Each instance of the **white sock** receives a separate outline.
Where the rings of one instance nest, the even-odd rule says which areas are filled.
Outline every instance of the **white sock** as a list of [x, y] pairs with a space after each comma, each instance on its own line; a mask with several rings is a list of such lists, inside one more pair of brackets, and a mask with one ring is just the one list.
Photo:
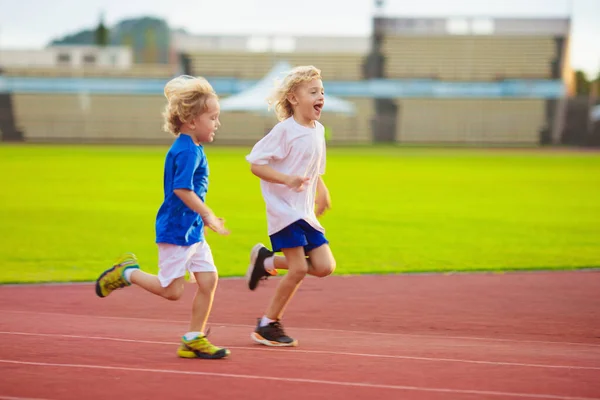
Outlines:
[[275, 320], [270, 319], [265, 316], [263, 316], [260, 322], [260, 327], [262, 327], [266, 326], [271, 323], [277, 321]]
[[264, 266], [266, 271], [271, 271], [275, 270], [274, 263], [274, 256], [270, 256], [272, 257], [269, 257], [264, 260]]
[[124, 277], [127, 281], [127, 282], [131, 283], [131, 276], [134, 271], [138, 269], [134, 268], [126, 268], [124, 272]]
[[192, 340], [198, 337], [203, 335], [203, 333], [201, 332], [195, 332], [191, 331], [193, 332], [189, 332], [184, 335], [184, 338], [189, 341], [190, 340]]

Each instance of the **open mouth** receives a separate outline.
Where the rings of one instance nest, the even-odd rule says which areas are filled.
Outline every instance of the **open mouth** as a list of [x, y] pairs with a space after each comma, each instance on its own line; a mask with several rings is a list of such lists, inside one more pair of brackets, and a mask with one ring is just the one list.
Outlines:
[[315, 104], [314, 107], [315, 110], [320, 113], [322, 111], [323, 105], [324, 104]]

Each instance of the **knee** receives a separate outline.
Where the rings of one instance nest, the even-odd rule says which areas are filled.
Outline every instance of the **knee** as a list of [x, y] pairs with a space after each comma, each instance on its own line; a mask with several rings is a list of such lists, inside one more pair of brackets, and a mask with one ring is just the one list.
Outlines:
[[167, 292], [165, 296], [164, 297], [168, 300], [172, 301], [176, 301], [180, 299], [183, 293], [183, 290], [179, 291], [175, 291]]
[[216, 289], [218, 281], [218, 277], [217, 273], [201, 273], [196, 275], [196, 282], [198, 287], [198, 291], [204, 294], [212, 294]]
[[169, 287], [168, 287], [163, 296], [166, 299], [171, 301], [175, 301], [179, 300], [182, 296], [184, 291], [184, 289], [183, 285], [174, 285]]
[[299, 283], [300, 282], [304, 279], [308, 271], [308, 267], [305, 265], [301, 266], [289, 269], [288, 272], [287, 276], [295, 282]]
[[330, 275], [334, 272], [336, 268], [336, 264], [335, 260], [331, 260], [330, 262], [322, 265], [316, 266], [314, 275], [317, 277], [326, 277]]

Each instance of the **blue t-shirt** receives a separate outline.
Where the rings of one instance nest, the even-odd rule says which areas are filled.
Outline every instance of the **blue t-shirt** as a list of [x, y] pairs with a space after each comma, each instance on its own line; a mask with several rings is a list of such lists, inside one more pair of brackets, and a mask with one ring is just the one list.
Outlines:
[[171, 147], [166, 156], [164, 175], [164, 200], [158, 212], [156, 220], [156, 243], [165, 243], [183, 246], [188, 246], [204, 240], [204, 226], [200, 215], [186, 206], [178, 196], [174, 194], [174, 189], [188, 189], [194, 191], [204, 203], [208, 187], [208, 178], [209, 172], [207, 160], [202, 146], [195, 144], [190, 136], [185, 134], [180, 134]]

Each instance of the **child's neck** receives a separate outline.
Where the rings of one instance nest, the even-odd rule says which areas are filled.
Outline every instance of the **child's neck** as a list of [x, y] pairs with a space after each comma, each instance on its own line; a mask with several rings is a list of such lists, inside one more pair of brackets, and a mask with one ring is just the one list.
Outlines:
[[200, 145], [203, 144], [199, 141], [197, 139], [194, 135], [188, 133], [182, 132], [180, 132], [180, 135], [184, 135], [189, 136], [196, 145]]
[[300, 115], [295, 114], [292, 116], [296, 122], [300, 125], [304, 126], [308, 128], [315, 128], [315, 120], [310, 119], [306, 119], [304, 118]]

